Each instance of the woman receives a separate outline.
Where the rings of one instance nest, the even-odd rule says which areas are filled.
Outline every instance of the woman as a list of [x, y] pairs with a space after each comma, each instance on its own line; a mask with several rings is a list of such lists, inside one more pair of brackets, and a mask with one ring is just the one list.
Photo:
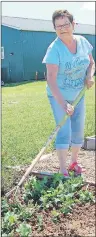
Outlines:
[[66, 10], [58, 10], [53, 13], [52, 19], [53, 23], [57, 36], [57, 38], [53, 41], [49, 47], [43, 60], [43, 63], [45, 63], [47, 68], [47, 93], [52, 109], [56, 123], [57, 125], [61, 121], [66, 112], [70, 116], [64, 125], [62, 126], [57, 135], [55, 144], [60, 164], [60, 172], [64, 174], [65, 178], [69, 176], [66, 166], [66, 159], [69, 146], [71, 145], [72, 149], [72, 158], [71, 163], [68, 170], [74, 170], [76, 175], [81, 174], [82, 170], [81, 166], [77, 163], [78, 154], [83, 143], [84, 137], [84, 127], [85, 115], [84, 96], [75, 108], [71, 105], [72, 103], [83, 88], [86, 83], [88, 89], [94, 84], [93, 76], [95, 69], [94, 65], [94, 61], [92, 55], [92, 51], [93, 47], [85, 38], [79, 35], [73, 35], [74, 27], [75, 25], [72, 14], [71, 14]]

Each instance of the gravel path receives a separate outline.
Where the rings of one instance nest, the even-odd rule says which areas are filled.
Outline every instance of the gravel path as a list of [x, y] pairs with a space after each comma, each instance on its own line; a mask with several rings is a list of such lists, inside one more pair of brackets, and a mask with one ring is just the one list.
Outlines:
[[[85, 179], [91, 181], [91, 182], [95, 182], [95, 151], [87, 151], [82, 149], [79, 154], [78, 162], [86, 169], [85, 173], [83, 175]], [[58, 158], [55, 150], [54, 152], [46, 155], [42, 156], [42, 160], [38, 162], [38, 165], [37, 163], [33, 170], [39, 171], [54, 172], [59, 172], [59, 163]], [[67, 168], [71, 160], [71, 153], [69, 150], [67, 162]]]

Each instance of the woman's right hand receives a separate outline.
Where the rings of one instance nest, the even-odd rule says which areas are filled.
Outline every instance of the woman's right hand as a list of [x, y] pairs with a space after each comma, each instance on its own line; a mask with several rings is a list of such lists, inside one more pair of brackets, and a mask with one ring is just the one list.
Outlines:
[[66, 113], [70, 116], [74, 113], [74, 106], [73, 106], [66, 101], [64, 103], [64, 109]]

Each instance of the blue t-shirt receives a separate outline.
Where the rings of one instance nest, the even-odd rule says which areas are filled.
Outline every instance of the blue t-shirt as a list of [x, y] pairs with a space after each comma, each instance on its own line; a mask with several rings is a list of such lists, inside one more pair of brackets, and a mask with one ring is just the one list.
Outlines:
[[[84, 82], [86, 77], [86, 72], [88, 67], [90, 63], [89, 55], [91, 54], [93, 47], [83, 36], [79, 35], [75, 35], [75, 36], [77, 43], [77, 50], [75, 54], [71, 53], [64, 43], [58, 37], [50, 44], [48, 48], [45, 56], [42, 62], [42, 63], [49, 64], [55, 64], [59, 66], [59, 68], [56, 80], [57, 82], [57, 84], [62, 94], [67, 101], [74, 101], [84, 86]], [[52, 96], [52, 93], [47, 83], [47, 92], [48, 96]]]

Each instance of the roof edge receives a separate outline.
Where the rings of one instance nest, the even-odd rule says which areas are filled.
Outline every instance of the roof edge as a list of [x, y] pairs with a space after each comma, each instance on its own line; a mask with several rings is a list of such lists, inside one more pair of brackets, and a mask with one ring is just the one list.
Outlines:
[[2, 23], [0, 24], [3, 26], [4, 26], [14, 29], [21, 30], [23, 29], [19, 29], [21, 28], [15, 26]]
[[[1, 18], [6, 17], [15, 18], [26, 19], [37, 20], [46, 21], [53, 22], [51, 20], [47, 19], [33, 18], [24, 17], [20, 17], [8, 16], [2, 15]], [[92, 24], [85, 24], [78, 22], [74, 22], [77, 24], [83, 25], [87, 25], [88, 27], [88, 25], [92, 26], [96, 26]]]

